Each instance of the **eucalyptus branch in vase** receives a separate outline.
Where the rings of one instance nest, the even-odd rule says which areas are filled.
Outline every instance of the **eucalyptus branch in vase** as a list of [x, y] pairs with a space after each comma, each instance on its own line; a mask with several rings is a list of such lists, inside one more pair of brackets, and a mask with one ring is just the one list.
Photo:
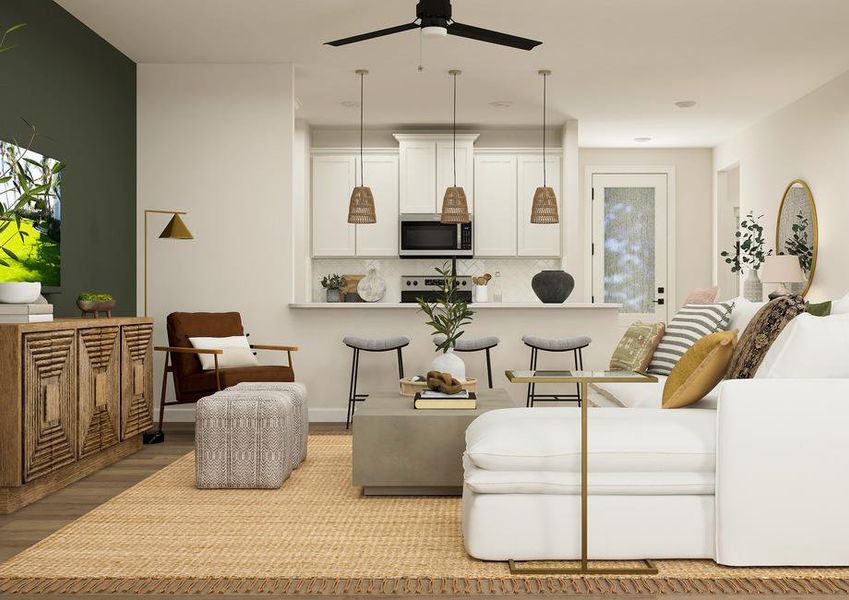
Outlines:
[[469, 309], [467, 302], [457, 299], [457, 277], [452, 273], [449, 263], [445, 263], [442, 268], [435, 269], [440, 276], [440, 286], [436, 302], [431, 303], [421, 298], [417, 298], [420, 309], [429, 319], [425, 324], [433, 329], [432, 336], [445, 335], [445, 340], [436, 347], [444, 353], [446, 353], [455, 346], [456, 342], [464, 333], [463, 327], [471, 323], [474, 312]]
[[764, 229], [760, 222], [764, 215], [755, 217], [751, 210], [740, 223], [740, 228], [735, 234], [735, 242], [734, 249], [730, 251], [724, 251], [720, 254], [731, 267], [732, 273], [739, 273], [745, 270], [756, 271], [762, 266], [766, 257], [772, 255], [772, 250], [765, 250], [765, 244]]

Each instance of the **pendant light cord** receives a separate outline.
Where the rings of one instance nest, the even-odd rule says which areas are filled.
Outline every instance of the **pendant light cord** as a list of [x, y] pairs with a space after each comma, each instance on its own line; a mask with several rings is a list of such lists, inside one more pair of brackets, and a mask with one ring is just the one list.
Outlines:
[[547, 106], [546, 102], [547, 92], [547, 88], [546, 84], [547, 80], [547, 74], [543, 72], [543, 117], [542, 140], [543, 145], [542, 147], [543, 169], [543, 187], [547, 187], [546, 174], [546, 110]]
[[360, 72], [361, 83], [360, 106], [360, 150], [361, 184], [364, 188], [364, 174], [363, 151], [363, 132], [364, 110], [364, 73]]
[[457, 101], [457, 74], [453, 72], [453, 136], [452, 140], [453, 150], [453, 177], [454, 187], [456, 187], [456, 123]]

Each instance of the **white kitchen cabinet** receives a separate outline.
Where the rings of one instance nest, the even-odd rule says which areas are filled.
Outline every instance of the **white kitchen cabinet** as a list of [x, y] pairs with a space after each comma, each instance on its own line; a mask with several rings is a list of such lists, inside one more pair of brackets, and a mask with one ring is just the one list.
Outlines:
[[[374, 196], [377, 220], [374, 224], [356, 225], [356, 255], [369, 257], [382, 256], [398, 256], [398, 245], [399, 177], [399, 157], [397, 153], [388, 154], [364, 154], [364, 184], [370, 187]], [[359, 170], [359, 155], [356, 159]]]
[[517, 161], [518, 187], [517, 217], [518, 221], [517, 256], [561, 257], [561, 227], [563, 216], [563, 200], [561, 192], [561, 159], [557, 156], [546, 156], [546, 177], [548, 186], [553, 188], [557, 198], [561, 224], [531, 224], [530, 217], [535, 189], [543, 185], [542, 155], [529, 154], [518, 156]]
[[311, 191], [312, 195], [311, 213], [312, 225], [312, 256], [319, 257], [355, 256], [356, 248], [356, 233], [355, 226], [347, 223], [348, 209], [351, 193], [355, 184], [355, 172], [356, 162], [354, 154], [342, 154], [338, 155], [324, 155], [312, 157]]
[[[440, 211], [443, 197], [447, 187], [452, 186], [454, 181], [453, 140], [451, 134], [396, 134], [395, 138], [399, 141], [399, 205], [401, 213], [434, 213]], [[463, 187], [472, 212], [474, 194], [473, 185], [473, 146], [478, 134], [458, 134], [456, 140], [457, 172], [457, 185]]]
[[475, 255], [483, 257], [510, 256], [517, 256], [517, 157], [512, 154], [483, 154], [475, 157], [474, 162], [475, 211], [474, 218]]

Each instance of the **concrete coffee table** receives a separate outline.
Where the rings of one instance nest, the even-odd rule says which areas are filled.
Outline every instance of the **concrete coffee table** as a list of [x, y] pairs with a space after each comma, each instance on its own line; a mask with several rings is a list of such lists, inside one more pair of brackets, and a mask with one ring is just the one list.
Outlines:
[[506, 390], [492, 389], [478, 392], [476, 410], [415, 410], [412, 399], [393, 392], [373, 393], [358, 407], [353, 424], [353, 485], [362, 486], [364, 495], [461, 495], [463, 482], [462, 456], [465, 448], [465, 430], [472, 421], [487, 411], [515, 407]]

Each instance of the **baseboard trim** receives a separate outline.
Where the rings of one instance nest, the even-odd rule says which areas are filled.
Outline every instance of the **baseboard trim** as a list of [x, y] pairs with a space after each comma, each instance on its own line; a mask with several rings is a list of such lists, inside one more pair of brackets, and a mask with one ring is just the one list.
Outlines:
[[[317, 407], [308, 409], [309, 421], [313, 423], [335, 423], [339, 422], [344, 423], [347, 415], [346, 410], [341, 408], [323, 408]], [[195, 404], [180, 406], [168, 406], [165, 411], [166, 422], [179, 423], [195, 423]], [[154, 422], [158, 424], [159, 414], [158, 407], [154, 409]]]

